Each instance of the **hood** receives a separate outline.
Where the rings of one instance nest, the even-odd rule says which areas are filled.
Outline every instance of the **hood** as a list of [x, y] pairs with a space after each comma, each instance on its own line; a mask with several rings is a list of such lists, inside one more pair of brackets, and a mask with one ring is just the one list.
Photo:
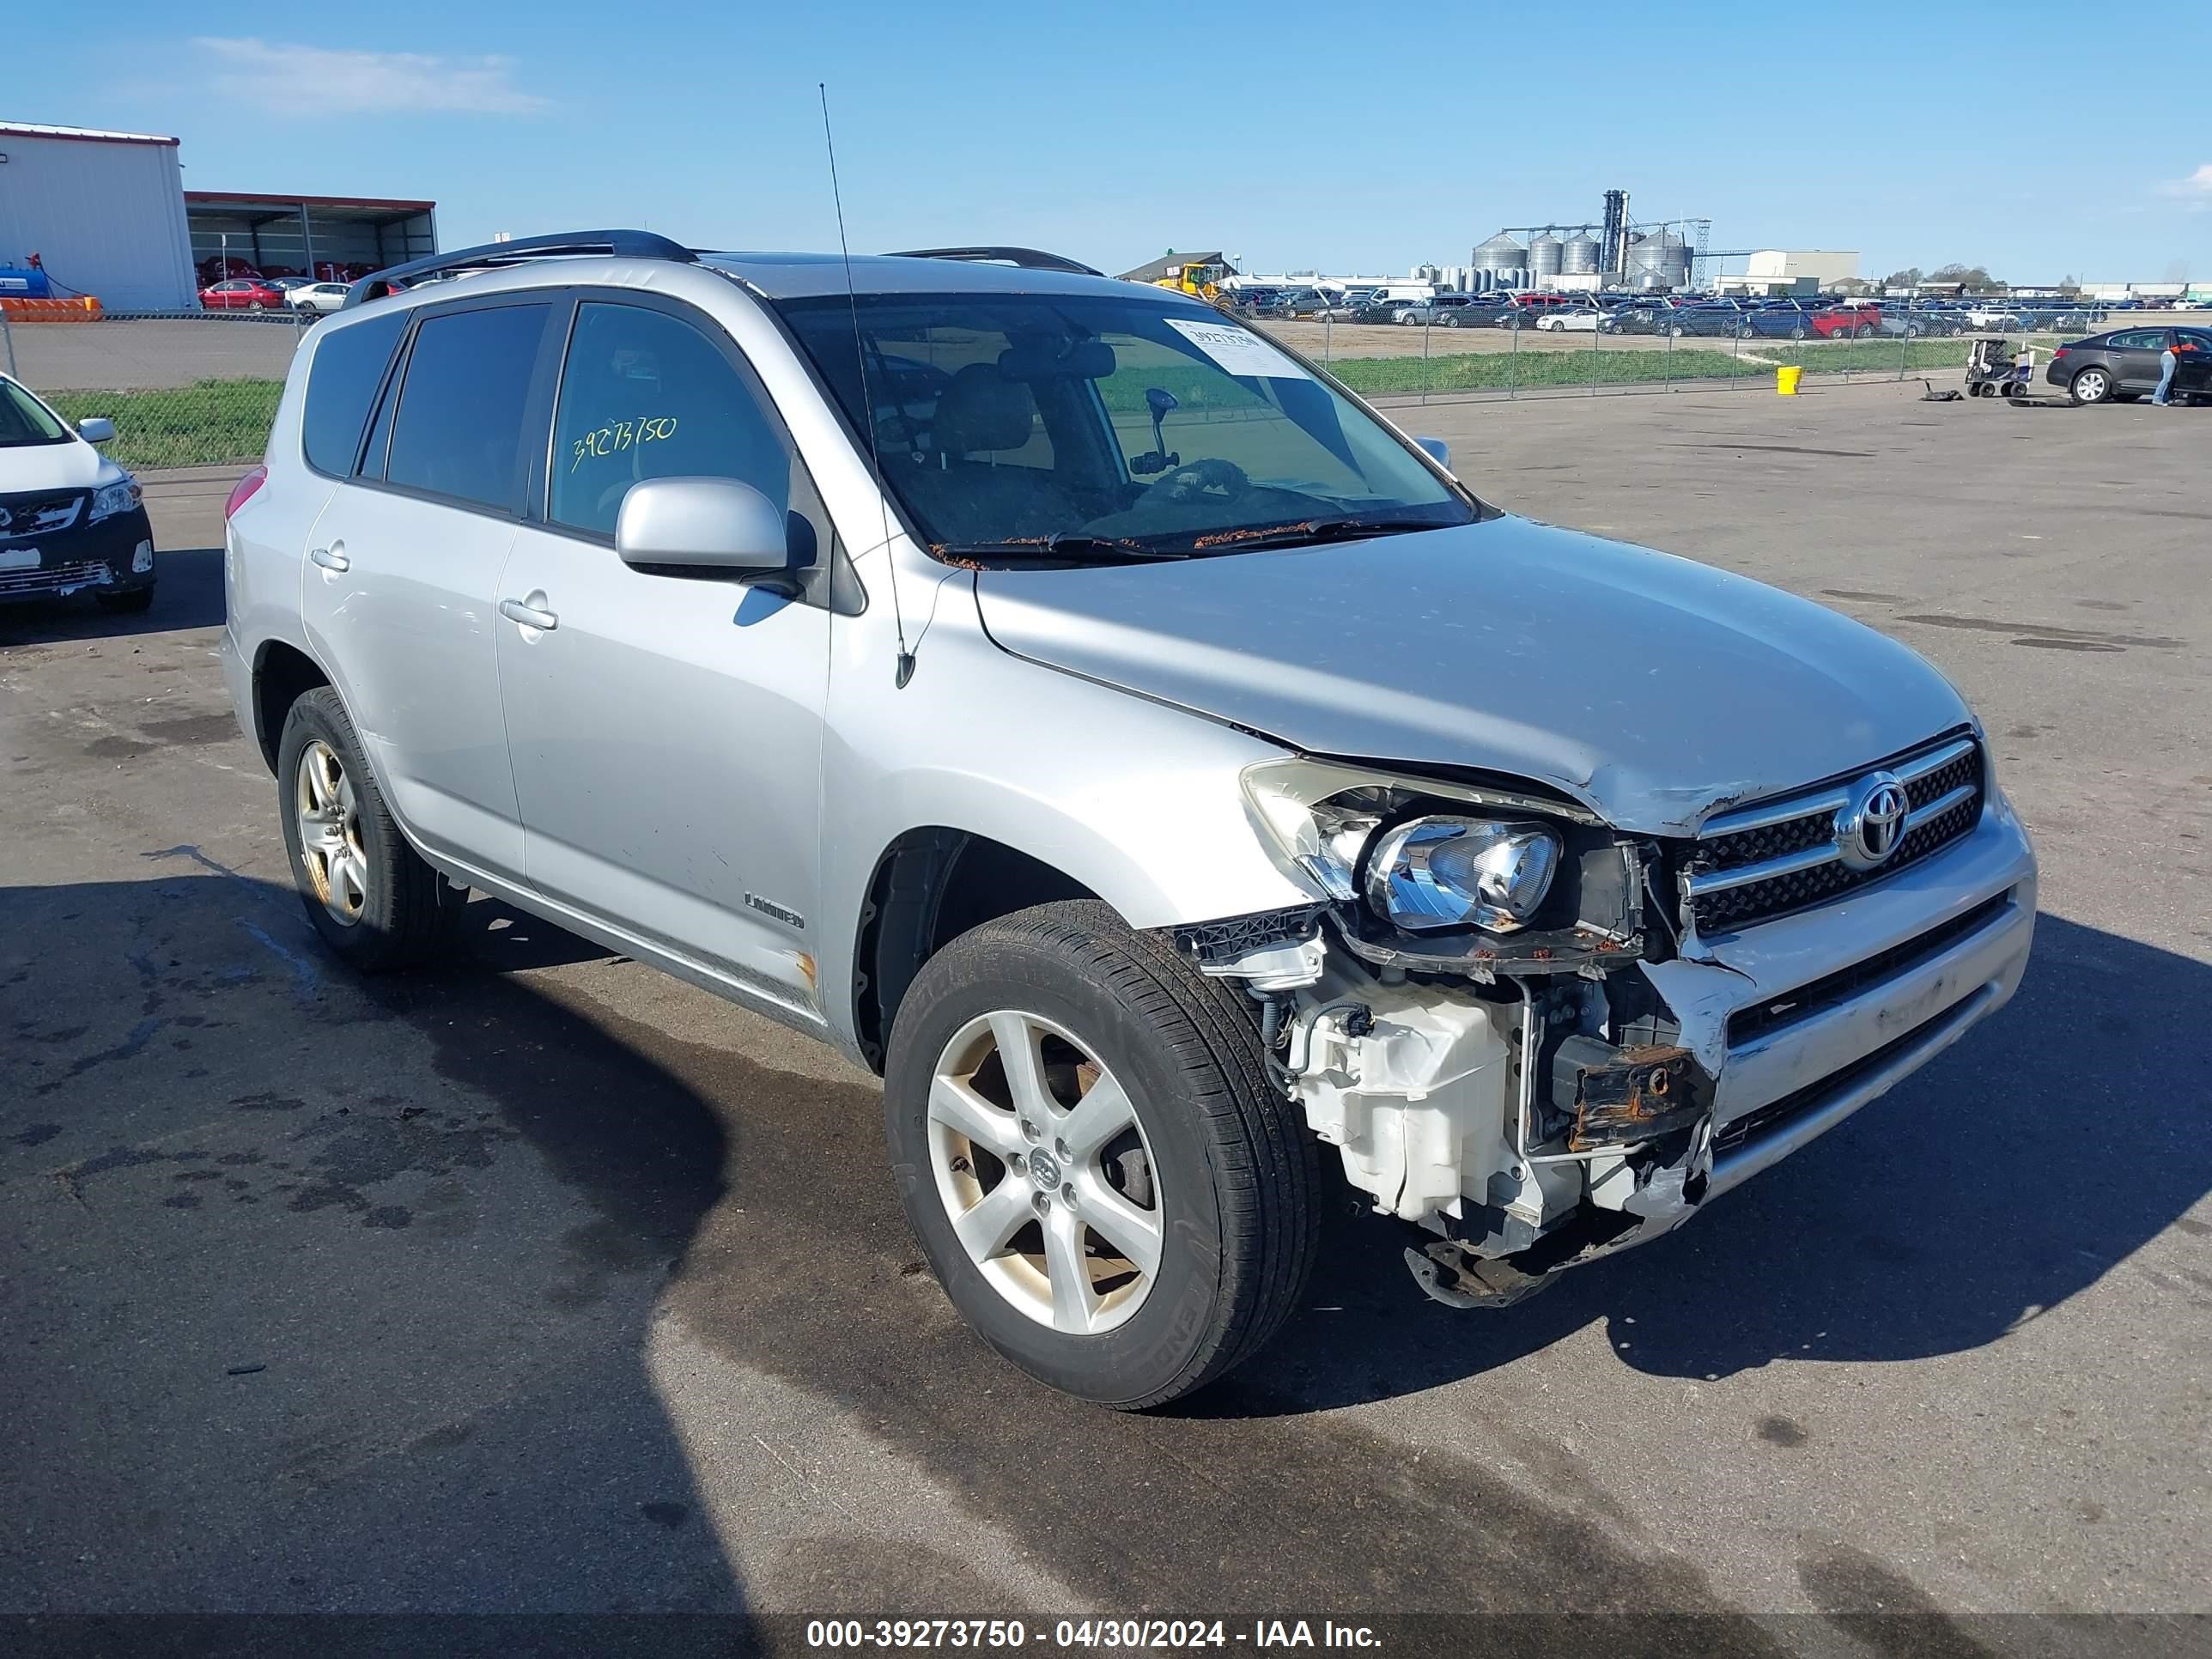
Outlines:
[[88, 443], [76, 439], [62, 444], [0, 445], [0, 494], [76, 488], [87, 489], [119, 480], [127, 475]]
[[1741, 576], [1655, 551], [1510, 517], [1464, 526], [1322, 547], [1107, 568], [978, 572], [978, 605], [990, 636], [1012, 654], [1230, 721], [1309, 754], [1474, 769], [1552, 785], [1634, 834], [1685, 834], [1718, 806], [1790, 789], [1854, 769], [1968, 722], [1971, 714], [1952, 685], [1912, 651], [1834, 611]]

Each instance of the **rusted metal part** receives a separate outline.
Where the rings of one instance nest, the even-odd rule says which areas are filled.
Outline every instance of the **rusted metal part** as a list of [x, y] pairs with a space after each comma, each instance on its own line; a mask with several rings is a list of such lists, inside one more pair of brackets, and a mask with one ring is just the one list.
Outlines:
[[1616, 1050], [1607, 1062], [1577, 1064], [1572, 1126], [1568, 1135], [1569, 1148], [1577, 1152], [1647, 1141], [1691, 1125], [1705, 1115], [1709, 1107], [1702, 1079], [1688, 1049], [1678, 1047], [1647, 1046]]

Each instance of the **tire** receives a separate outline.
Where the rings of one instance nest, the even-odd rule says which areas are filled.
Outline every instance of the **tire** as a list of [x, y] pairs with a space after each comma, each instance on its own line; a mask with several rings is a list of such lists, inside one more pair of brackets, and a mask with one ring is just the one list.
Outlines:
[[[352, 722], [335, 690], [323, 685], [303, 694], [288, 711], [280, 740], [277, 769], [280, 814], [290, 868], [308, 920], [333, 952], [362, 972], [383, 972], [416, 965], [439, 953], [449, 942], [466, 892], [450, 885], [415, 852], [393, 819], [363, 754]], [[306, 846], [302, 820], [310, 805], [309, 780], [302, 774], [311, 757], [336, 763], [336, 775], [321, 770], [323, 807], [314, 814], [329, 834], [320, 850]]]
[[1873, 325], [1862, 324], [1855, 330], [1855, 337], [1863, 339], [1870, 337], [1877, 331]]
[[2109, 371], [2094, 365], [2088, 365], [2076, 371], [2069, 383], [2069, 392], [2075, 404], [2087, 406], [2111, 400], [2113, 392], [2113, 382]]
[[[1253, 1015], [1232, 991], [1199, 975], [1160, 937], [1132, 932], [1106, 904], [1087, 900], [1039, 906], [983, 925], [945, 946], [917, 975], [897, 1013], [885, 1071], [886, 1131], [902, 1204], [933, 1272], [965, 1321], [1000, 1354], [1050, 1387], [1121, 1411], [1160, 1407], [1206, 1384], [1255, 1355], [1297, 1303], [1310, 1269], [1317, 1222], [1316, 1146], [1292, 1106], [1267, 1079]], [[1042, 1059], [1041, 1125], [1007, 1108], [1023, 1096], [1006, 1084], [1000, 1030]], [[1097, 1089], [1113, 1084], [1132, 1123], [1101, 1148], [1071, 1141]], [[1057, 1260], [1081, 1270], [1054, 1294], [1047, 1228], [1066, 1229]], [[1072, 1113], [1084, 1061], [1096, 1068]], [[1125, 1271], [1101, 1281], [1096, 1268], [1112, 1261]], [[963, 1243], [956, 1207], [979, 1248]]]
[[1804, 325], [1799, 324], [1791, 328], [1789, 337], [1793, 342], [1803, 342], [1808, 337], [1808, 331]]
[[1686, 331], [1684, 327], [1678, 324], [1669, 325], [1667, 331], [1669, 338], [1680, 338], [1685, 337]]
[[118, 592], [99, 592], [94, 595], [101, 610], [115, 614], [136, 614], [147, 612], [152, 605], [155, 587], [150, 583], [143, 586]]
[[264, 313], [266, 308], [264, 303], [257, 300], [249, 302], [246, 307], [249, 313], [257, 314]]

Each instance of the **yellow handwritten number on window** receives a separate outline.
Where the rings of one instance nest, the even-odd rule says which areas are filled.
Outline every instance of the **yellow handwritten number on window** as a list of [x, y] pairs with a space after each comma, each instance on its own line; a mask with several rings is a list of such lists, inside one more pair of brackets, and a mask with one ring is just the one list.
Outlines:
[[641, 417], [635, 421], [621, 420], [604, 424], [574, 441], [571, 471], [576, 471], [586, 459], [607, 457], [644, 444], [672, 438], [679, 424], [676, 417]]

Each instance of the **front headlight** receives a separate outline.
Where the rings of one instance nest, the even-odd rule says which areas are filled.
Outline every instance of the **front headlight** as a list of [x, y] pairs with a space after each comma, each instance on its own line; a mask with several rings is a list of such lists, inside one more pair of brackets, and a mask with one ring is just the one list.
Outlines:
[[140, 485], [134, 480], [127, 478], [97, 488], [93, 493], [90, 520], [95, 521], [136, 509], [141, 505], [143, 493]]
[[1421, 932], [1471, 925], [1495, 933], [1516, 931], [1531, 921], [1549, 890], [1563, 851], [1559, 836], [1540, 823], [1431, 816], [1403, 823], [1385, 832], [1370, 854], [1365, 887], [1370, 905], [1385, 920], [1407, 931]]
[[[1452, 782], [1391, 775], [1319, 761], [1289, 759], [1250, 766], [1241, 780], [1256, 827], [1277, 866], [1342, 902], [1364, 899], [1382, 920], [1412, 933], [1471, 927], [1503, 933], [1526, 926], [1541, 905], [1565, 854], [1564, 839], [1551, 825], [1524, 817], [1530, 811], [1595, 824], [1592, 815], [1564, 803]], [[1421, 815], [1442, 803], [1480, 809], [1462, 815]]]

